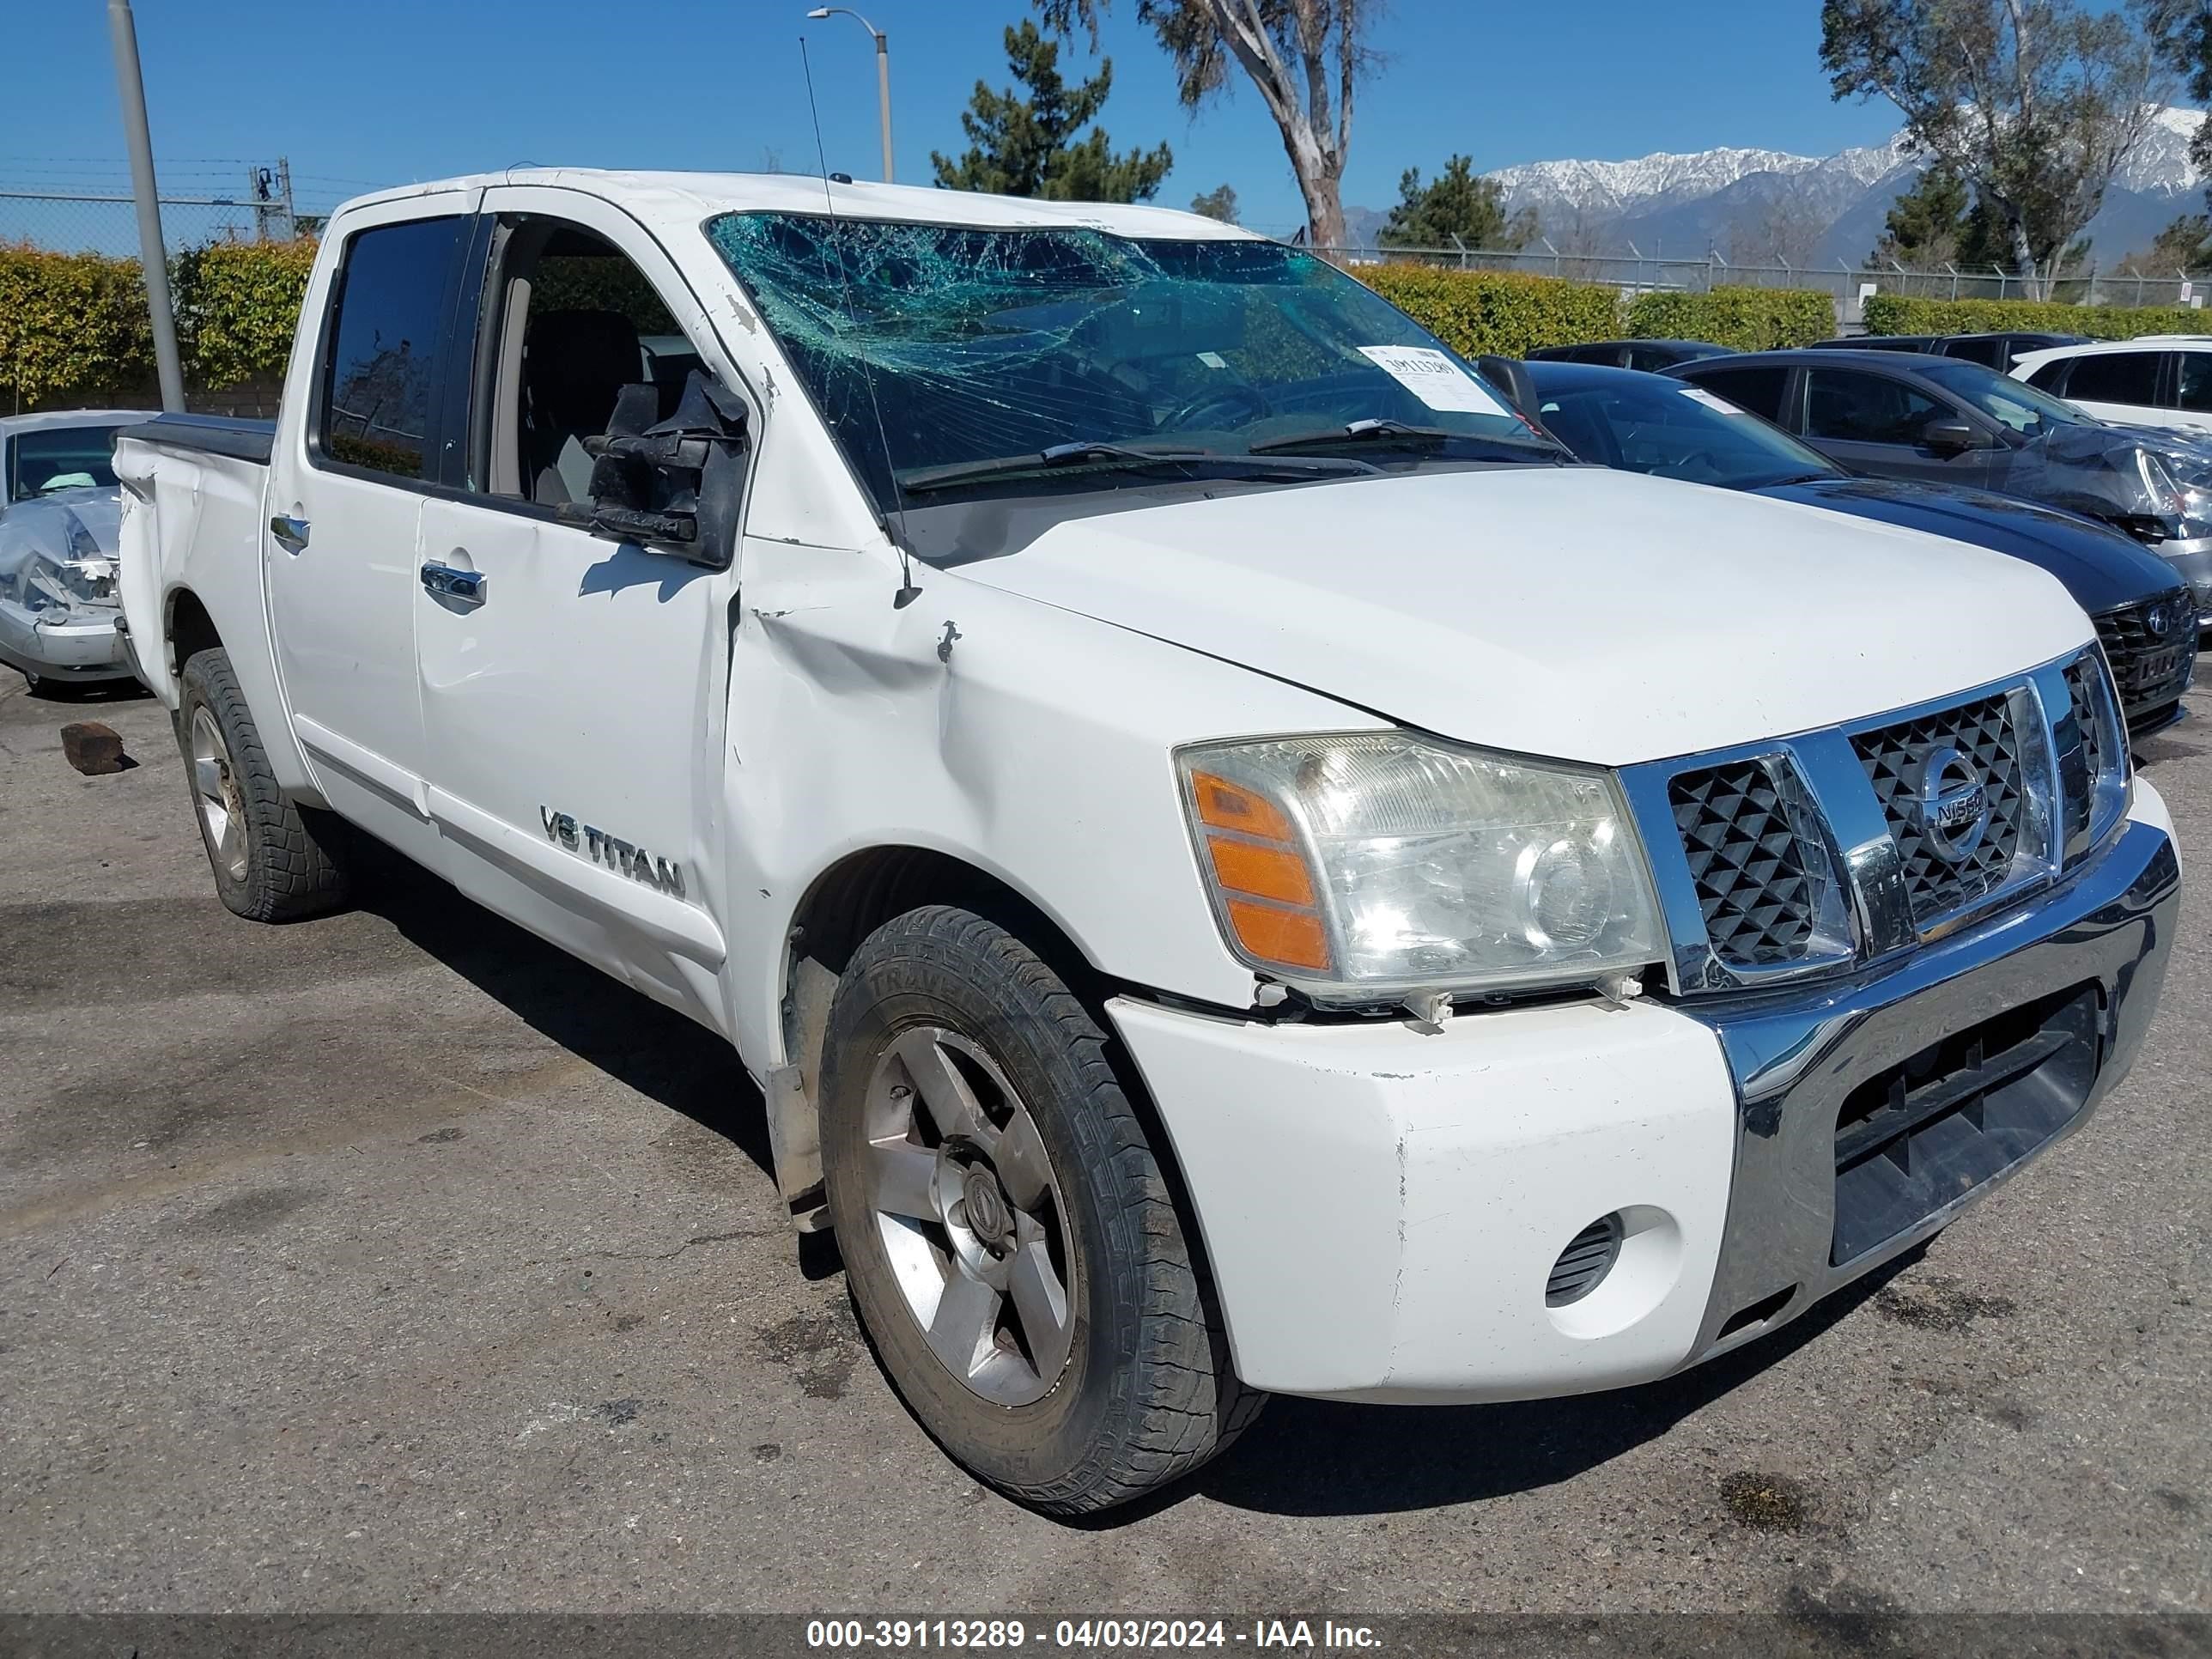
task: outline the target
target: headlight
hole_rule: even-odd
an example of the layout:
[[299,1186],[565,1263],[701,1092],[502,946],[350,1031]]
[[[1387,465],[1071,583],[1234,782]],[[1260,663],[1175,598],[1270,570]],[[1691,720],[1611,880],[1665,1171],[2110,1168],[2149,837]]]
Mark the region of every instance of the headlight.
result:
[[1376,1001],[1419,990],[1487,990],[1589,981],[1662,958],[1662,932],[1645,859],[1616,781],[1606,771],[1484,753],[1395,732],[1288,738],[1186,748],[1177,757],[1193,835],[1224,937],[1240,958],[1328,1002]]

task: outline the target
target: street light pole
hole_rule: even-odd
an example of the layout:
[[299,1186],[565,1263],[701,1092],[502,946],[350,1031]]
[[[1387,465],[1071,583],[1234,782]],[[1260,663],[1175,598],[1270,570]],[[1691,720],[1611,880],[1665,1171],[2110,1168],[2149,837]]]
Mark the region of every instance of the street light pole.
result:
[[133,15],[129,0],[107,0],[110,32],[132,179],[141,250],[142,272],[147,293],[161,402],[166,412],[182,412],[186,405],[161,225],[159,203]]
[[875,43],[878,83],[883,179],[886,184],[894,182],[892,130],[887,36],[855,11],[845,7],[816,7],[806,14],[809,18],[819,20],[836,15],[851,15],[869,31]]

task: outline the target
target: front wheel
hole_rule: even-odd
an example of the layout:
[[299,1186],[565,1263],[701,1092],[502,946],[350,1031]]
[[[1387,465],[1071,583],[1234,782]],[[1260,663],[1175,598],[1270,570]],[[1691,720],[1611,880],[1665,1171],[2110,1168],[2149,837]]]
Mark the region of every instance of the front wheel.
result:
[[1125,1503],[1198,1467],[1235,1439],[1265,1400],[1233,1376],[1220,1325],[1146,1133],[1104,1052],[1106,1037],[1083,1004],[1040,957],[998,924],[954,906],[927,906],[887,922],[862,944],[843,975],[829,1019],[822,1085],[827,1195],[855,1301],[892,1382],[924,1425],[964,1467],[1012,1497],[1052,1512],[1083,1513]]

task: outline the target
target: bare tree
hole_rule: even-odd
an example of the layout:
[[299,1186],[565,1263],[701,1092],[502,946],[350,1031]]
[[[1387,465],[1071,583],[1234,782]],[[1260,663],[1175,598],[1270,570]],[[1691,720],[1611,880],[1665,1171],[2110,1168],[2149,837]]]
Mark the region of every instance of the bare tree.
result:
[[[1306,204],[1310,240],[1318,246],[1342,246],[1347,241],[1340,190],[1352,122],[1356,87],[1372,64],[1364,31],[1381,9],[1380,0],[1138,0],[1137,19],[1152,28],[1175,63],[1181,102],[1194,112],[1225,87],[1232,61],[1256,88],[1277,125]],[[1035,0],[1046,26],[1064,34],[1080,26],[1097,44],[1098,21],[1113,0]]]
[[1780,265],[1800,270],[1810,267],[1817,258],[1827,227],[1825,220],[1793,191],[1765,198],[1753,210],[1743,212],[1730,221],[1726,231],[1727,258],[1733,265]]
[[1977,197],[1999,215],[2015,267],[2034,289],[2039,274],[2045,286],[2100,207],[2112,177],[2140,143],[2166,90],[2165,79],[2136,15],[2084,9],[2076,0],[1823,0],[1821,58],[1836,98],[1883,96],[1904,114],[1908,137],[1932,161],[1973,185]]

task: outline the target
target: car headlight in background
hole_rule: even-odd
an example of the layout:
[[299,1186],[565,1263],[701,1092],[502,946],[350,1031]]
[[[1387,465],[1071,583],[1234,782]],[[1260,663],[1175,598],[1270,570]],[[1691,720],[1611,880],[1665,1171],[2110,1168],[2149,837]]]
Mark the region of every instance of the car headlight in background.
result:
[[1328,1002],[1376,1002],[1415,991],[1484,991],[1595,981],[1662,958],[1662,931],[1645,859],[1617,781],[1604,770],[1487,753],[1395,732],[1294,738],[1196,746],[1177,752],[1186,810],[1223,934],[1241,959]]

